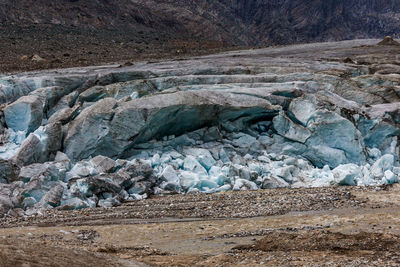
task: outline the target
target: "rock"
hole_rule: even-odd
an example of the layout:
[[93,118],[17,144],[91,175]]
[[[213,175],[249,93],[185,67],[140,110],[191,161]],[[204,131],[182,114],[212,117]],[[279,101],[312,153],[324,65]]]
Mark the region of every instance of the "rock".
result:
[[89,207],[89,204],[81,199],[76,197],[75,198],[71,198],[61,202],[59,209],[64,210],[75,210],[84,209]]
[[45,59],[41,57],[37,54],[35,54],[30,57],[31,61],[38,62],[42,62],[46,61]]
[[232,190],[236,191],[241,190],[257,190],[258,188],[258,186],[253,182],[243,179],[236,179]]
[[17,166],[10,161],[6,160],[0,159],[0,183],[8,183],[16,180],[18,173],[19,170]]
[[16,154],[12,157],[12,161],[16,163],[17,165],[21,166],[25,166],[34,163],[43,161],[42,160],[43,155],[42,152],[42,143],[38,137],[34,134],[31,133],[28,137],[29,138],[25,139],[21,146],[18,150]]
[[381,45],[394,46],[400,46],[400,43],[396,41],[390,36],[386,36],[383,40],[378,43],[377,45]]
[[96,169],[97,169],[98,173],[110,173],[114,171],[116,167],[116,165],[115,161],[107,157],[99,155],[92,159],[90,161]]
[[47,205],[51,206],[52,207],[57,207],[60,203],[61,199],[63,195],[64,190],[63,186],[59,185],[56,185],[50,189],[43,197],[40,201],[40,205],[43,206],[47,207]]
[[290,187],[290,184],[280,178],[272,176],[268,176],[264,178],[261,187],[263,189],[267,189],[282,188],[286,188]]
[[24,96],[20,98],[16,101],[9,105],[4,109],[5,121],[8,127],[16,131],[23,131],[27,133],[30,133],[34,131],[41,125],[43,116],[43,104],[39,97],[31,95],[29,96]]

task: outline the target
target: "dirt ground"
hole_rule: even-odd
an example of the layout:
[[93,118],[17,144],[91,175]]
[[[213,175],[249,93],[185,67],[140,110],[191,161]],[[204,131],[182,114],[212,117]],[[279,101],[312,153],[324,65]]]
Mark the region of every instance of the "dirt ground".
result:
[[11,25],[4,26],[0,25],[0,54],[1,58],[0,67],[0,73],[12,73],[21,71],[88,66],[115,63],[128,64],[135,61],[166,59],[170,58],[176,59],[219,52],[239,48],[230,46],[220,42],[205,41],[185,36],[176,36],[140,29],[115,31],[103,29],[85,29],[53,25],[38,24],[38,25],[23,26]]
[[[6,218],[1,221],[3,227],[0,231],[0,266],[7,266],[275,266],[398,266],[400,262],[400,211],[399,207],[400,185],[379,187],[353,187],[298,189],[283,189],[224,193],[211,195],[195,194],[166,196],[128,203],[121,207],[108,209],[92,209],[77,211],[50,211],[44,215],[25,218]],[[218,205],[227,207],[225,213]]]

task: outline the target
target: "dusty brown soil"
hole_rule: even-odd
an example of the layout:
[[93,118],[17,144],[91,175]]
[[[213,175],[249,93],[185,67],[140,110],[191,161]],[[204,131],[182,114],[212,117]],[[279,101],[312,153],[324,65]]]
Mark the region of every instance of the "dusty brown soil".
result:
[[400,199],[400,185],[380,187],[344,187],[334,188],[288,189],[236,192],[209,195],[196,194],[165,196],[129,203],[119,208],[105,209],[92,209],[77,211],[52,211],[42,215],[22,219],[6,218],[1,221],[4,228],[0,229],[0,257],[4,262],[3,266],[68,266],[100,266],[92,264],[101,260],[101,266],[137,266],[141,264],[152,266],[371,266],[398,266],[400,262],[400,209],[398,204]]
[[178,58],[207,54],[234,49],[238,49],[217,41],[206,41],[185,36],[174,36],[170,34],[140,28],[123,30],[93,29],[88,29],[47,24],[32,24],[28,26],[20,26],[14,25],[0,26],[0,36],[2,40],[0,44],[0,73],[26,71],[43,69],[62,68],[97,65],[115,63],[128,64],[133,61],[152,60],[171,58]]

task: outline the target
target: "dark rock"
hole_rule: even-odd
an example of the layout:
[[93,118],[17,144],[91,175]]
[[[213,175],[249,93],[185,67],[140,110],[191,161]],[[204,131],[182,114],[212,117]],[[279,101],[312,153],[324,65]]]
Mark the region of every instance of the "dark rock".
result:
[[378,43],[377,45],[381,45],[394,46],[400,46],[400,43],[396,41],[390,36],[386,36],[383,40]]
[[11,182],[17,179],[19,168],[11,161],[0,159],[0,182]]

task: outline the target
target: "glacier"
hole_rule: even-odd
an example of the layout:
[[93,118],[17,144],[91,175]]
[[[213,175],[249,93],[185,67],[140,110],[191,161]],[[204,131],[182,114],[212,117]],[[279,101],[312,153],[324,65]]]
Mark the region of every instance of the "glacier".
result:
[[400,133],[400,75],[397,68],[384,62],[374,62],[373,73],[370,64],[340,61],[358,46],[373,46],[377,40],[357,40],[340,42],[238,51],[187,59],[152,62],[138,62],[130,66],[112,65],[25,73],[0,76],[0,213],[5,214],[11,210],[19,209],[29,215],[41,209],[76,209],[92,207],[114,207],[126,201],[146,198],[154,194],[165,194],[197,192],[214,193],[232,190],[252,190],[288,187],[355,186],[391,184],[398,182],[400,173],[398,137]]

